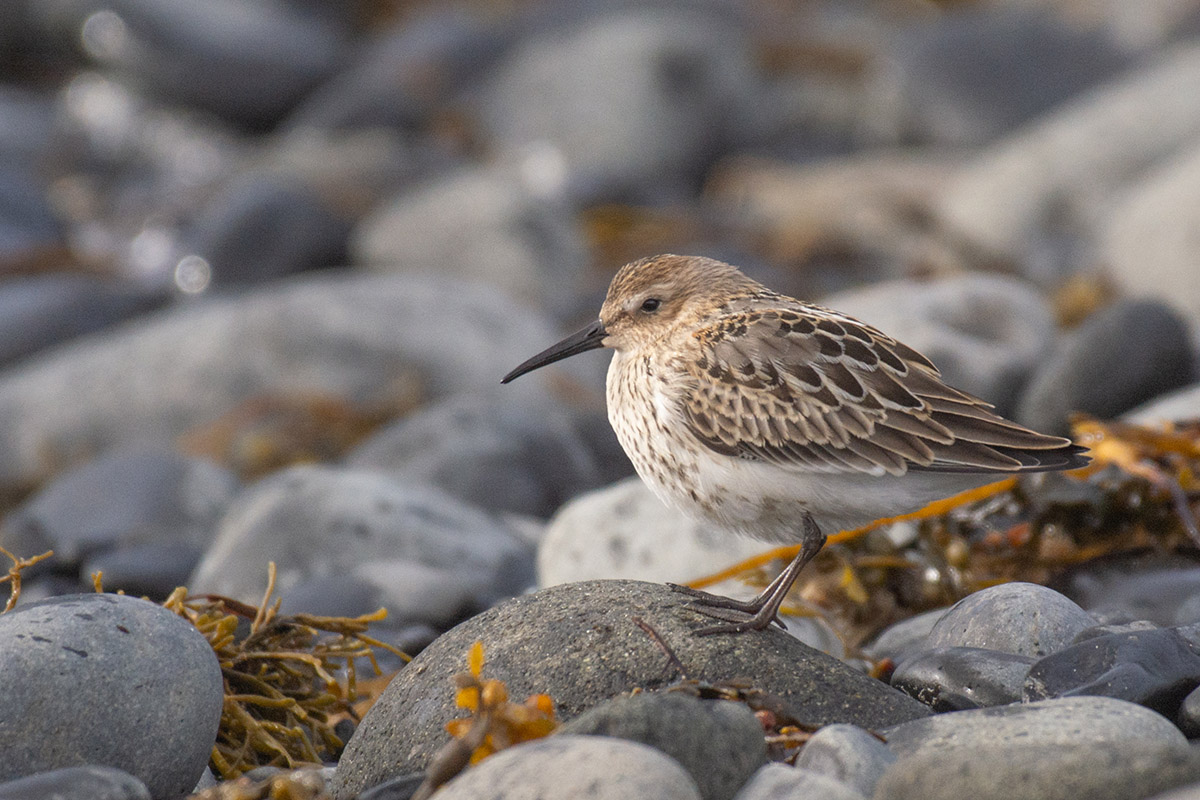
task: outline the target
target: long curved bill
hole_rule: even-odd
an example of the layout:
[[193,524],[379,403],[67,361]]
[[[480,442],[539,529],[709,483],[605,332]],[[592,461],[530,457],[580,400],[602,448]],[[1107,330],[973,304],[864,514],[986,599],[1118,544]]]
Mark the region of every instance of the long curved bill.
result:
[[602,323],[598,320],[589,326],[569,336],[519,365],[501,379],[501,383],[505,384],[524,374],[544,366],[577,354],[602,347],[607,333]]

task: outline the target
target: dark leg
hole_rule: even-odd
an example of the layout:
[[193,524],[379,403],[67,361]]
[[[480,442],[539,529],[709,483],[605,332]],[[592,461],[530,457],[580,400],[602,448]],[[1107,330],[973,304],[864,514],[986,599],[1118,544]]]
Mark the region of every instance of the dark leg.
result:
[[784,599],[803,568],[823,546],[826,538],[809,514],[805,514],[802,521],[803,529],[800,552],[770,584],[752,601],[739,601],[683,586],[668,584],[671,589],[693,599],[688,607],[704,615],[723,621],[724,623],[697,629],[694,634],[702,636],[724,633],[739,633],[751,630],[762,630],[776,622],[781,628],[785,627],[777,615]]

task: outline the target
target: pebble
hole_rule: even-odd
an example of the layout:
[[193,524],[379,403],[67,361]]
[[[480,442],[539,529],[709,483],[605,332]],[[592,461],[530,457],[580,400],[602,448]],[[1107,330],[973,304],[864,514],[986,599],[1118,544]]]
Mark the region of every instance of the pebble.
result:
[[277,588],[284,593],[303,580],[348,573],[378,588],[382,603],[391,609],[393,621],[447,623],[466,610],[483,608],[500,598],[517,593],[532,581],[532,551],[512,530],[500,522],[428,485],[399,483],[376,473],[319,466],[300,466],[277,472],[236,498],[222,522],[216,539],[188,583],[193,591],[217,593],[252,603],[259,603],[266,589],[268,561],[277,563]]
[[1083,640],[1041,659],[1030,668],[1024,684],[1024,700],[1081,695],[1095,695],[1113,697],[1144,705],[1170,718],[1175,716],[1184,698],[1200,684],[1200,655],[1177,631],[1170,629],[1151,629],[1095,636]]
[[880,778],[888,767],[896,760],[896,756],[878,736],[858,726],[845,724],[833,724],[822,727],[806,742],[795,760],[795,767],[833,779],[854,789],[866,797],[871,797]]
[[1200,383],[1192,383],[1174,391],[1165,393],[1123,415],[1123,419],[1140,424],[1158,424],[1194,418],[1196,414],[1196,409],[1200,407]]
[[133,590],[154,576],[136,577],[137,565],[122,551],[133,550],[138,558],[157,557],[157,567],[169,567],[176,575],[188,572],[213,538],[221,516],[240,487],[240,481],[229,471],[208,461],[189,457],[168,449],[145,446],[130,446],[110,451],[89,462],[62,473],[6,517],[0,531],[0,539],[15,552],[30,556],[52,548],[56,552],[51,562],[61,570],[74,570],[85,583],[89,573],[84,562],[102,555],[110,560],[90,568],[118,567],[107,588]]
[[868,796],[833,778],[801,767],[790,767],[781,763],[773,763],[763,766],[744,787],[734,796],[733,800],[865,800]]
[[928,649],[928,637],[933,628],[948,609],[940,608],[924,612],[895,623],[882,630],[874,639],[864,647],[864,653],[875,662],[887,658],[898,664],[906,660],[914,654]]
[[[494,755],[444,785],[437,795],[440,800],[537,800],[550,797],[575,798],[582,800],[626,800],[630,798],[660,798],[664,800],[699,800],[701,796],[693,780],[681,766],[657,749],[627,740],[596,736],[557,735],[517,746]],[[348,800],[350,795],[334,793],[337,800]]]
[[[400,481],[430,483],[478,507],[493,512],[509,512],[545,518],[572,496],[616,478],[581,430],[585,421],[560,406],[547,403],[515,404],[499,398],[463,394],[429,405],[376,432],[345,458],[344,463],[351,468],[379,470]],[[632,471],[626,459],[622,472]]]
[[732,796],[767,759],[762,725],[747,705],[725,700],[703,700],[680,693],[663,693],[659,692],[611,699],[589,709],[562,726],[555,735],[591,735],[613,737],[642,743],[660,750],[682,765],[696,783],[702,800],[721,800]]
[[1094,314],[1060,340],[1054,351],[1037,367],[1021,397],[1014,418],[1039,431],[1061,435],[1069,433],[1069,416],[1077,411],[1103,419],[1110,419],[1160,394],[1184,386],[1193,379],[1194,352],[1185,320],[1159,301],[1122,299]]
[[1200,593],[1200,568],[1194,558],[1181,554],[1156,553],[1150,552],[1097,561],[1063,572],[1056,581],[1056,588],[1084,608],[1099,621],[1126,622],[1134,620],[1147,620],[1161,627],[1194,621],[1176,618],[1190,597]]
[[955,647],[984,648],[1017,655],[1040,657],[1067,647],[1079,632],[1095,624],[1095,620],[1076,604],[1054,590],[1036,584],[1011,582],[975,592],[952,606],[934,625],[927,640],[928,648]]
[[[505,681],[509,697],[518,702],[532,693],[546,693],[553,699],[558,717],[567,722],[601,702],[637,688],[647,692],[662,689],[682,679],[718,683],[752,676],[754,685],[781,704],[781,712],[807,723],[849,722],[871,730],[929,714],[928,708],[833,658],[810,649],[780,631],[765,631],[754,635],[694,637],[692,631],[702,620],[684,607],[677,595],[662,585],[629,581],[594,581],[557,586],[511,600],[477,615],[438,638],[392,681],[347,744],[334,781],[334,797],[343,800],[394,775],[420,771],[447,739],[443,723],[462,714],[453,704],[454,689],[448,677],[465,669],[467,652],[475,641],[483,641],[485,660],[482,676]],[[669,650],[682,668],[673,665]]]
[[0,704],[0,779],[9,779],[70,766],[101,764],[122,769],[143,782],[151,797],[174,797],[191,790],[205,769],[216,735],[223,704],[222,676],[216,656],[205,638],[189,623],[168,610],[147,601],[113,594],[61,595],[0,616],[0,672],[4,673],[6,690],[21,702]]
[[941,712],[1004,705],[1021,701],[1026,677],[1036,660],[1032,657],[973,647],[941,647],[922,652],[899,664],[892,675],[891,685]]
[[1014,405],[1019,388],[1050,350],[1058,334],[1048,302],[1032,285],[1014,278],[982,274],[971,274],[929,282],[907,281],[887,282],[822,298],[822,304],[858,318],[913,347],[935,362],[949,384],[989,400],[1003,414]]
[[91,765],[56,769],[0,783],[0,800],[151,800],[151,796],[143,782],[123,770],[111,767]]
[[660,582],[683,582],[716,572],[768,549],[762,542],[706,527],[663,504],[636,475],[606,487],[589,491],[564,504],[551,519],[537,551],[538,585],[542,587],[598,578],[624,578]]

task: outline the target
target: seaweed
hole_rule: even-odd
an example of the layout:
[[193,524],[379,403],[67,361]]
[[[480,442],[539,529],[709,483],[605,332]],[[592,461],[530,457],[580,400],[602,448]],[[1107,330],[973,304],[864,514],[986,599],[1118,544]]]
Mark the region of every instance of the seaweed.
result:
[[19,599],[22,587],[22,574],[23,570],[40,562],[54,555],[54,550],[49,550],[39,555],[28,558],[19,557],[0,546],[0,553],[14,562],[5,575],[0,577],[0,584],[8,583],[10,587],[10,595],[3,609],[0,614],[9,612],[14,608]]

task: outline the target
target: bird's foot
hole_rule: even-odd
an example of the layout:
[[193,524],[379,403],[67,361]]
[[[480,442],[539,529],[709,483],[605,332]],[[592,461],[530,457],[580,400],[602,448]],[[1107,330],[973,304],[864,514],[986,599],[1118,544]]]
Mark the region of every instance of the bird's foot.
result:
[[686,607],[704,616],[723,621],[722,624],[704,627],[694,630],[695,635],[704,636],[725,633],[738,633],[754,630],[762,630],[767,628],[773,623],[786,631],[786,625],[778,618],[777,607],[770,608],[770,598],[767,592],[751,601],[741,601],[684,586],[667,583],[668,587],[675,592],[686,595],[692,600]]

